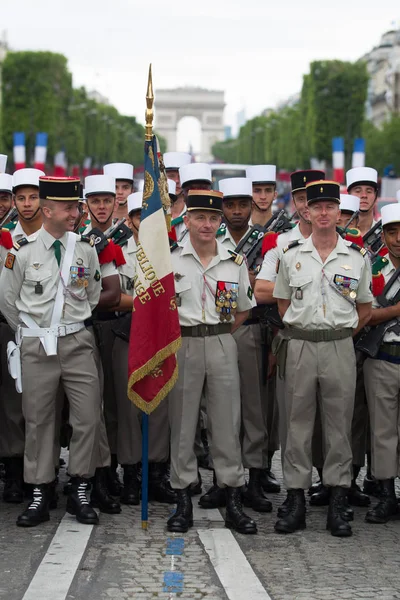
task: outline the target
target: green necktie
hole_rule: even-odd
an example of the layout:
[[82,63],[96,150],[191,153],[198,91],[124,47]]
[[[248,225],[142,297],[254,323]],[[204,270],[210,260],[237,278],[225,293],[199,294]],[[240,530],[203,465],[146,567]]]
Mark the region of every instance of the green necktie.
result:
[[53,244],[55,255],[58,265],[59,266],[60,266],[61,260],[61,244],[60,240],[55,240]]

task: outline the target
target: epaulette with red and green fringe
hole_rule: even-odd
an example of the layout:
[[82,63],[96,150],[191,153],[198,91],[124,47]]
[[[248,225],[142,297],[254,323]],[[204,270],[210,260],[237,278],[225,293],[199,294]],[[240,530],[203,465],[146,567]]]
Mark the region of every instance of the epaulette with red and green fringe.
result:
[[110,239],[104,249],[100,252],[98,256],[100,265],[109,264],[107,263],[115,262],[116,266],[118,267],[126,263],[123,253],[122,248],[116,244]]
[[262,257],[270,250],[276,247],[277,247],[277,242],[279,234],[273,231],[265,233],[265,234],[263,238],[262,245]]
[[378,255],[374,261],[372,265],[372,292],[375,298],[376,297],[380,296],[383,292],[385,285],[385,280],[383,275],[381,271],[388,263],[388,259],[383,256]]
[[0,232],[0,246],[4,247],[5,249],[10,250],[13,246],[13,240],[11,234],[8,229],[2,229]]

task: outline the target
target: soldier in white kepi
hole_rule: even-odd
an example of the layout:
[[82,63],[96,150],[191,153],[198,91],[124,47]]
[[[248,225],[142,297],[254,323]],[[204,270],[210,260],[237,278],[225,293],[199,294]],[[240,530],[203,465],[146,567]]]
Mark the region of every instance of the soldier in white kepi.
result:
[[360,201],[359,216],[358,226],[363,237],[373,226],[376,222],[374,218],[374,209],[378,195],[378,174],[376,170],[370,167],[355,167],[346,172],[346,180],[347,190],[349,194],[359,197]]
[[179,172],[180,167],[191,163],[191,155],[183,152],[166,152],[163,156],[164,164],[168,180],[172,180],[176,184],[175,199],[171,201],[171,224],[175,229],[176,237],[177,241],[181,236],[185,228],[183,221],[183,217],[186,212],[186,207],[183,195],[182,190]]
[[114,212],[114,217],[118,220],[128,217],[127,208],[127,198],[133,191],[134,169],[133,165],[126,163],[110,163],[103,166],[103,173],[114,178],[115,180],[115,184],[116,200]]
[[169,395],[169,415],[171,431],[171,486],[177,491],[178,499],[177,510],[168,521],[168,531],[185,533],[193,524],[192,504],[189,489],[190,485],[197,481],[197,463],[194,447],[194,443],[202,393],[205,388],[211,452],[218,485],[226,489],[226,525],[242,533],[257,533],[255,521],[243,513],[241,501],[241,488],[244,484],[244,472],[241,458],[240,439],[240,385],[236,342],[231,334],[242,324],[253,304],[247,269],[241,256],[229,251],[216,241],[215,235],[221,223],[222,205],[222,195],[219,191],[191,190],[188,195],[185,222],[188,229],[188,241],[174,250],[171,255],[175,281],[176,298],[183,340],[182,346],[178,353],[179,379]]
[[252,181],[253,189],[253,208],[252,212],[251,225],[260,225],[265,226],[272,215],[272,203],[277,198],[276,181],[276,165],[255,165],[246,168],[246,177]]
[[68,397],[70,408],[70,422],[72,429],[68,470],[71,477],[71,492],[68,497],[67,510],[83,523],[93,524],[98,522],[97,514],[89,504],[86,495],[88,482],[95,472],[94,451],[98,443],[101,397],[98,374],[94,358],[94,342],[83,321],[89,318],[99,299],[101,287],[99,263],[96,252],[89,240],[72,233],[77,215],[79,198],[79,179],[41,177],[39,183],[43,225],[35,239],[22,238],[7,255],[0,281],[0,309],[15,332],[18,346],[13,352],[12,361],[18,361],[18,347],[21,354],[23,410],[26,424],[26,438],[24,460],[24,480],[34,486],[33,500],[17,520],[17,525],[27,527],[49,520],[49,505],[54,488],[54,447],[56,415],[56,395],[61,381]]

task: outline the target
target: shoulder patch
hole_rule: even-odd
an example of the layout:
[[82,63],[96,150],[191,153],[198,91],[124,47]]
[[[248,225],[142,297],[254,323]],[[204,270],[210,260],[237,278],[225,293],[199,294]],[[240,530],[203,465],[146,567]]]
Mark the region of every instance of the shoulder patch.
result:
[[353,250],[357,250],[363,257],[367,252],[367,250],[365,248],[361,247],[355,243],[353,242],[352,242],[349,247],[355,249]]
[[12,221],[3,226],[3,228],[8,230],[10,231],[16,228],[17,224],[17,221]]
[[216,236],[217,238],[222,236],[225,235],[226,231],[226,224],[224,223],[222,223],[220,227],[217,231]]
[[244,257],[236,252],[231,250],[228,250],[228,251],[231,255],[231,260],[233,260],[236,264],[240,266],[243,262],[244,261]]
[[89,243],[92,248],[95,244],[95,240],[94,242],[93,236],[83,235],[82,234],[79,241],[86,242],[84,243]]
[[288,246],[283,249],[283,253],[285,253],[289,250],[300,245],[301,241],[302,240],[295,240],[289,244],[288,245]]
[[5,268],[12,270],[13,268],[16,256],[10,252],[8,252],[4,263]]
[[175,240],[174,242],[170,244],[170,251],[171,253],[175,251],[179,246],[177,242]]
[[14,249],[18,251],[22,246],[29,244],[29,240],[26,238],[21,238],[21,239],[17,241],[14,241],[13,246]]
[[250,300],[252,300],[253,296],[253,291],[251,287],[252,286],[249,286],[247,291],[247,295]]

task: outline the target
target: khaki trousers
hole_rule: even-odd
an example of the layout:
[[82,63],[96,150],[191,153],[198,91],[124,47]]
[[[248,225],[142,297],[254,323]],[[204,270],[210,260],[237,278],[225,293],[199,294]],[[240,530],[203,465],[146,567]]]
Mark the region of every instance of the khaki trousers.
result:
[[320,395],[320,408],[323,438],[323,444],[326,451],[323,469],[323,481],[328,486],[350,487],[352,475],[351,428],[353,413],[356,378],[356,361],[352,337],[342,340],[316,343],[300,340],[289,340],[285,379],[285,396],[287,423],[287,434],[284,461],[284,479],[287,489],[308,489],[312,481],[312,454],[311,450],[317,402],[317,392],[319,387]]
[[222,487],[228,486],[237,487],[244,485],[244,473],[241,457],[241,451],[239,435],[240,429],[240,385],[236,342],[229,333],[216,336],[198,337],[184,337],[178,355],[179,376],[176,384],[169,395],[169,418],[171,430],[171,484],[174,489],[183,489],[197,481],[197,462],[194,450],[194,444],[203,388],[207,403],[207,413],[210,450],[217,479],[218,485]]
[[364,364],[364,377],[370,417],[371,437],[372,473],[376,479],[382,480],[399,477],[400,421],[400,365],[381,360],[367,359]]
[[24,338],[21,349],[23,392],[23,409],[26,425],[26,437],[24,461],[24,478],[27,483],[36,484],[48,483],[54,480],[54,444],[56,421],[56,399],[60,381],[68,398],[70,409],[70,423],[72,427],[68,471],[71,476],[93,477],[95,469],[95,452],[97,447],[101,405],[100,387],[94,354],[93,336],[85,329],[58,339],[58,354],[54,356],[47,356],[38,338]]
[[[142,411],[133,404],[127,396],[128,380],[128,356],[129,344],[116,336],[114,345],[112,366],[118,412],[118,443],[117,450],[118,462],[122,465],[134,465],[142,460],[142,442],[141,421]],[[149,462],[164,463],[169,460],[169,448],[170,432],[168,420],[168,398],[165,398],[149,417]]]
[[25,439],[25,427],[22,409],[22,394],[17,393],[15,386],[15,382],[9,374],[7,360],[7,343],[10,341],[15,341],[15,335],[13,331],[7,323],[0,323],[0,353],[1,369],[0,392],[0,458],[17,457],[22,457],[24,453]]
[[363,367],[364,359],[361,353],[357,351],[356,355],[357,363],[357,372],[356,387],[354,409],[352,424],[352,442],[353,464],[359,467],[363,467],[365,463],[365,456],[367,448],[367,437],[369,416],[365,388]]
[[259,325],[242,325],[233,335],[237,344],[240,380],[242,439],[242,456],[244,468],[266,468],[268,452],[268,433],[267,429],[268,405],[266,386],[262,385],[261,358],[261,345],[257,348],[256,331]]

